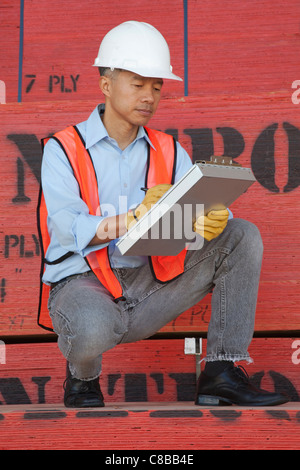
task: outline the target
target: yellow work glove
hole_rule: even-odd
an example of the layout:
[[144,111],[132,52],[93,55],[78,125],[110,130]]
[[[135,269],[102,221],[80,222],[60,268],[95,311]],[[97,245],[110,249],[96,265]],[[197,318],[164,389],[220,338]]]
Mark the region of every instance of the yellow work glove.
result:
[[137,208],[128,211],[126,219],[126,224],[127,230],[135,224],[143,215],[147,213],[154,204],[171,188],[172,184],[160,184],[155,186],[148,189],[144,198],[141,204],[137,206]]
[[218,209],[213,209],[205,216],[201,216],[195,221],[193,230],[209,241],[215,238],[222,233],[226,226],[228,221],[229,213],[226,208]]

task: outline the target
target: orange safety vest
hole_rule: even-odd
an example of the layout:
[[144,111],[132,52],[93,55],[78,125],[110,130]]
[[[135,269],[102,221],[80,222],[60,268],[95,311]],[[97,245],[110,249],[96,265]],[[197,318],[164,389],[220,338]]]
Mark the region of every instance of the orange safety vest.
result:
[[[81,135],[76,126],[71,126],[53,136],[42,140],[43,146],[50,138],[54,138],[60,145],[66,155],[73,170],[76,179],[79,185],[81,197],[88,206],[90,214],[99,216],[100,205],[97,180],[92,160]],[[174,180],[176,164],[176,144],[173,137],[160,131],[145,128],[151,142],[156,150],[148,145],[148,162],[145,181],[145,185],[149,188],[158,184],[172,184]],[[40,190],[37,212],[38,229],[40,240],[42,259],[40,275],[41,279],[40,296],[38,316],[38,325],[52,332],[53,328],[47,306],[50,287],[42,282],[45,264],[57,264],[65,259],[73,253],[68,253],[57,260],[50,262],[46,260],[45,255],[50,242],[47,226],[47,210],[42,189]],[[87,255],[85,259],[88,265],[93,271],[99,280],[109,291],[116,301],[124,299],[121,285],[111,268],[108,253],[108,246]],[[155,280],[164,283],[172,280],[181,274],[184,270],[184,264],[186,248],[175,256],[155,256],[149,257],[150,266]]]

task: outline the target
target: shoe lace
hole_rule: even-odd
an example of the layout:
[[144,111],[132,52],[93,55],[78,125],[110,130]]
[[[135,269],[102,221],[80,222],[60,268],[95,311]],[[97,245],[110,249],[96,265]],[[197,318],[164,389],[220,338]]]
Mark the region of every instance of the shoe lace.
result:
[[234,368],[235,373],[246,382],[249,382],[250,380],[250,378],[247,372],[243,366],[239,365]]
[[[92,392],[100,392],[100,387],[99,383],[97,379],[94,379],[94,380],[83,382],[83,383],[85,386],[82,391],[83,393]],[[71,382],[73,377],[69,376],[64,380],[63,387],[63,389],[66,390],[67,384]]]
[[66,386],[68,379],[67,377],[64,381],[63,386],[64,392],[66,390]]

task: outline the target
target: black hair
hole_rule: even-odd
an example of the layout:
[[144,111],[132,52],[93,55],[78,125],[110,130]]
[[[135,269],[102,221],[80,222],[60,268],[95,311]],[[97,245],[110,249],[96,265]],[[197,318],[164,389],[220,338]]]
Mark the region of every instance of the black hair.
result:
[[108,70],[110,70],[109,68],[105,67],[98,67],[99,72],[100,76],[105,76]]
[[112,76],[112,74],[116,72],[120,72],[122,70],[118,68],[114,68],[113,70],[109,67],[98,67],[99,72],[100,76]]

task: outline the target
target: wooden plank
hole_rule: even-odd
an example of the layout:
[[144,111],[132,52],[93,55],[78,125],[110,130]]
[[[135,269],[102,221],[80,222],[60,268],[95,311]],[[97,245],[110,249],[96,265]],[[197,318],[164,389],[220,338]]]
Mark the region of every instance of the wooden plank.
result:
[[[33,406],[6,407],[4,411],[0,410],[0,450],[7,450],[70,450],[103,450],[98,455],[101,463],[112,464],[115,457],[114,463],[121,463],[120,459],[126,455],[125,450],[135,451],[131,456],[139,457],[139,463],[146,461],[152,464],[162,464],[164,457],[159,451],[173,449],[167,455],[179,455],[174,451],[183,450],[185,457],[189,456],[189,465],[195,465],[201,462],[202,455],[201,450],[299,450],[300,435],[299,404],[283,405],[278,407],[256,408],[221,407],[217,409],[199,408],[189,403],[179,405],[175,403],[167,403],[163,405],[155,403],[146,404],[140,403],[129,405],[121,403],[101,410],[94,408],[83,410],[70,409],[54,406]],[[149,453],[135,452],[149,449]],[[113,449],[113,455],[108,451]]]
[[[100,382],[107,406],[119,402],[180,402],[193,401],[195,396],[196,372],[196,356],[184,354],[184,340],[147,340],[132,344],[120,345],[104,354],[103,359],[103,367]],[[6,344],[6,361],[0,361],[0,410],[7,405],[63,404],[63,385],[66,375],[66,363],[55,343],[36,343],[34,344]],[[243,364],[254,383],[268,390],[276,390],[286,393],[292,402],[300,400],[300,340],[289,338],[273,339],[254,339],[249,350],[250,356],[254,359],[254,364]],[[204,339],[202,359],[206,353],[206,343]]]
[[6,86],[6,102],[18,102],[19,68],[19,57],[20,35],[20,0],[2,0],[0,6],[0,80],[4,82]]
[[[73,100],[92,99],[99,96],[98,77],[98,70],[92,66],[103,37],[111,29],[124,21],[133,20],[147,22],[159,29],[169,42],[172,55],[172,64],[177,75],[184,76],[183,39],[183,3],[179,0],[152,3],[119,1],[117,9],[113,3],[100,4],[97,0],[89,0],[85,2],[67,0],[63,2],[56,0],[52,2],[50,11],[47,1],[32,0],[25,8],[24,17],[24,57],[23,74],[24,78],[23,91],[23,101],[58,100]],[[183,95],[184,86],[182,82],[171,81],[166,96],[179,96]],[[91,13],[94,18],[91,23]]]
[[[189,96],[214,95],[214,101],[224,95],[274,93],[290,89],[293,82],[299,78],[296,58],[299,54],[298,21],[300,6],[298,0],[290,0],[284,3],[277,0],[246,1],[232,0],[226,5],[220,0],[212,2],[187,2],[187,27],[184,31],[184,2],[171,0],[150,3],[131,1],[119,1],[117,10],[112,3],[101,4],[101,15],[98,0],[89,0],[85,2],[66,0],[62,3],[57,0],[52,0],[50,12],[47,1],[33,0],[24,4],[24,45],[22,76],[22,100],[27,102],[42,100],[71,100],[92,99],[99,95],[96,70],[91,66],[97,53],[101,39],[106,32],[123,21],[130,19],[151,23],[161,31],[169,42],[174,71],[180,76],[186,76],[186,83],[172,82],[164,89],[167,97],[183,96],[186,84]],[[7,102],[18,101],[19,64],[20,1],[16,0],[3,0],[1,4],[0,22],[2,34],[0,39],[3,58],[0,62],[0,79],[6,80],[8,92]],[[188,61],[185,71],[185,49]],[[93,20],[91,25],[90,16],[93,11]],[[185,31],[187,36],[186,44],[184,38]]]
[[[207,157],[207,148],[213,148],[216,154],[235,153],[235,160],[244,166],[252,166],[258,182],[232,206],[234,217],[243,217],[255,223],[260,229],[265,247],[255,326],[255,331],[299,331],[299,310],[300,290],[299,286],[300,248],[299,242],[300,214],[294,209],[299,206],[299,188],[300,180],[298,147],[300,128],[296,114],[297,107],[292,103],[290,94],[282,92],[274,97],[262,95],[249,97],[241,102],[237,97],[220,98],[217,103],[211,97],[162,100],[158,113],[151,122],[151,126],[174,133],[194,160]],[[35,325],[38,300],[40,259],[35,216],[40,175],[41,152],[39,140],[50,133],[87,118],[96,103],[88,101],[74,102],[43,102],[39,103],[7,104],[0,107],[0,119],[3,123],[0,130],[1,151],[0,226],[0,327],[2,336],[43,334],[42,330]],[[206,332],[210,316],[210,296],[162,329],[162,333],[179,332]],[[275,173],[270,170],[274,165]]]
[[289,89],[298,76],[295,70],[295,56],[300,54],[299,31],[298,19],[300,12],[300,3],[296,0],[290,0],[284,3],[279,0],[264,0],[246,1],[232,0],[225,4],[218,0],[212,2],[188,2],[189,62],[189,95],[196,95],[215,94],[216,101],[226,94],[236,95],[263,93],[267,95]]

